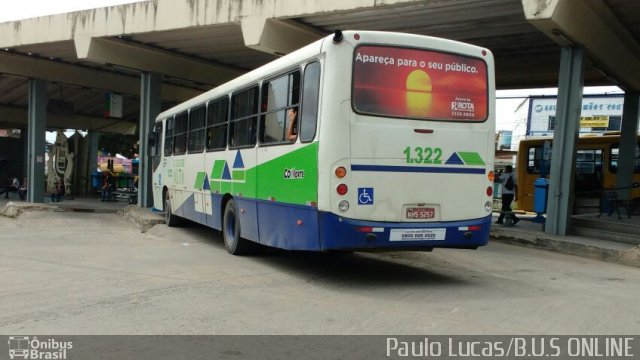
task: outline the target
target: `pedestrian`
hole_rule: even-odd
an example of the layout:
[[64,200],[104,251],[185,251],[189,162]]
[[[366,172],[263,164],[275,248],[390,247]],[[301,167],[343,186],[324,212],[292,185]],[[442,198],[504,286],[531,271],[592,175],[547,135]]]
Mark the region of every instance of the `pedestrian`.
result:
[[499,175],[498,180],[500,186],[502,205],[500,214],[496,224],[503,224],[504,219],[506,214],[509,213],[509,217],[511,217],[513,226],[514,225],[521,220],[512,212],[511,204],[513,200],[517,201],[517,181],[511,165],[507,165],[503,174]]
[[26,175],[23,179],[23,181],[18,190],[18,193],[21,200],[25,200],[27,193],[28,186],[27,182],[27,178]]
[[63,178],[55,181],[54,185],[54,189],[51,195],[51,201],[54,202],[59,202],[64,195],[65,194],[65,190]]
[[5,194],[5,199],[9,199],[9,192],[15,192],[17,193],[19,191],[20,185],[19,181],[17,177],[13,177],[9,178],[11,179],[7,185],[4,189],[0,190],[0,195]]
[[109,171],[108,170],[104,172],[103,173],[103,179],[101,187],[101,201],[109,201],[111,197],[111,190],[112,186],[111,181],[111,175]]

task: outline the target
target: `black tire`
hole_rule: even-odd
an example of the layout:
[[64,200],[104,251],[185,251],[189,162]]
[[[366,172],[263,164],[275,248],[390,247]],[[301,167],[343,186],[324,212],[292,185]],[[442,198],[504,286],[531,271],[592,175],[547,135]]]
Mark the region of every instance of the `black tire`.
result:
[[237,207],[234,200],[232,199],[227,202],[224,214],[222,227],[225,246],[228,252],[233,255],[241,255],[251,253],[252,243],[248,240],[241,238],[241,227]]
[[169,192],[167,191],[165,195],[164,209],[164,213],[165,221],[166,225],[170,227],[175,227],[179,226],[180,222],[180,220],[177,215],[172,214],[172,210],[171,205]]

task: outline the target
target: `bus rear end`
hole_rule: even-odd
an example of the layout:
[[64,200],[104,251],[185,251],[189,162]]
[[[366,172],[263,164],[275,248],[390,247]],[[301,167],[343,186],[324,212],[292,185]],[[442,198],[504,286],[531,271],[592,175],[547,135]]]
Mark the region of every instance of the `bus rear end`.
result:
[[325,249],[431,249],[437,247],[476,248],[487,243],[491,223],[493,180],[494,136],[494,100],[493,61],[491,53],[485,49],[440,39],[384,33],[360,33],[358,37],[345,35],[351,42],[351,85],[348,102],[344,100],[334,128],[339,129],[343,125],[344,133],[334,134],[336,138],[349,143],[348,147],[335,146],[336,150],[323,148],[332,145],[321,141],[321,154],[332,153],[328,176],[329,211],[321,211],[321,246]]

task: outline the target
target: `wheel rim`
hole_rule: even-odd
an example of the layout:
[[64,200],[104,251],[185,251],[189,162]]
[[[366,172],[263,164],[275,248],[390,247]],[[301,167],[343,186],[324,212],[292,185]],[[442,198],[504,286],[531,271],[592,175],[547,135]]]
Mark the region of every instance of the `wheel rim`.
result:
[[235,214],[233,211],[229,211],[227,216],[227,220],[225,224],[225,239],[228,244],[232,244],[234,242],[235,238],[235,230],[236,226],[235,221]]
[[165,200],[165,222],[168,223],[169,221],[171,210],[170,202],[168,196]]

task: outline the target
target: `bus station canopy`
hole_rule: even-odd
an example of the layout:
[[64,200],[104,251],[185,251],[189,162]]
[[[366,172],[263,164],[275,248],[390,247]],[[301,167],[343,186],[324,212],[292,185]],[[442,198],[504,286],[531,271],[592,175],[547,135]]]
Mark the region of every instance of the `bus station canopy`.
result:
[[[373,30],[406,32],[458,40],[489,48],[495,54],[497,89],[557,86],[561,46],[583,46],[588,58],[584,85],[618,85],[627,90],[640,91],[640,2],[633,0],[352,0],[301,1],[292,0],[237,1],[231,0],[152,0],[130,4],[48,16],[0,24],[0,127],[26,123],[28,107],[28,79],[33,78],[48,80],[47,128],[71,128],[106,132],[131,133],[136,127],[140,114],[140,72],[162,74],[161,100],[165,109],[281,56],[336,30]],[[122,116],[115,118],[105,115],[105,95],[111,93],[123,95]]]

